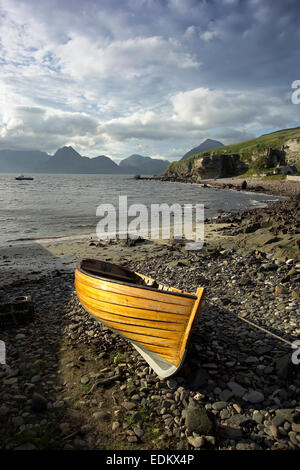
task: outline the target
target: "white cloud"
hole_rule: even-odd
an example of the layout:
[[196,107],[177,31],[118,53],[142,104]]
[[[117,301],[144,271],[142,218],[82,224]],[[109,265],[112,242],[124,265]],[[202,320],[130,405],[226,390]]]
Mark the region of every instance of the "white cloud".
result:
[[204,33],[200,34],[200,38],[204,40],[205,41],[210,41],[214,38],[219,36],[219,33],[216,31],[205,31]]
[[192,36],[196,33],[197,27],[196,29],[195,25],[191,25],[187,27],[185,31],[183,36],[186,38],[188,38]]
[[[95,145],[96,141],[105,140],[98,133],[98,128],[99,124],[97,120],[83,113],[73,113],[49,110],[37,107],[33,108],[20,106],[12,109],[3,114],[3,119],[0,125],[0,137],[5,142],[16,142],[13,148],[19,147],[20,141],[24,141],[24,148],[37,148],[37,143],[39,143],[44,150],[46,144],[49,150],[56,150],[53,146],[52,142],[60,142],[60,146],[70,142],[78,145],[82,148]],[[7,147],[0,141],[1,147]]]
[[191,55],[180,50],[180,44],[171,39],[167,40],[157,36],[149,37],[138,37],[122,41],[115,41],[107,45],[93,43],[87,37],[81,36],[76,36],[66,43],[57,47],[55,52],[63,71],[75,78],[82,78],[91,76],[102,77],[113,77],[116,75],[120,76],[124,79],[129,79],[147,75],[153,73],[159,69],[168,67],[183,68],[194,68],[200,65]]
[[298,110],[285,100],[285,96],[277,96],[275,90],[261,89],[254,92],[245,90],[241,91],[227,90],[220,89],[214,90],[206,88],[198,88],[185,92],[181,92],[174,95],[171,99],[174,111],[173,118],[175,121],[188,123],[207,129],[212,128],[234,126],[241,127],[242,125],[246,129],[256,129],[262,127],[283,127],[288,123],[296,122],[297,118]]

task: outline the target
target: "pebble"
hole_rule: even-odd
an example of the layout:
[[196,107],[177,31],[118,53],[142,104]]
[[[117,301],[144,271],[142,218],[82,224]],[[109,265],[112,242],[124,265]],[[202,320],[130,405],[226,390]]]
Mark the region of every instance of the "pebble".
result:
[[234,410],[238,413],[240,413],[238,414],[242,413],[242,409],[240,405],[235,403],[233,405]]
[[140,426],[139,425],[135,425],[134,427],[133,425],[133,430],[137,437],[141,438],[144,434],[144,432]]
[[16,335],[15,338],[17,340],[21,340],[26,338],[26,335],[21,333],[20,333]]
[[114,432],[118,429],[120,428],[120,422],[116,421],[112,423],[112,431]]
[[100,421],[109,421],[111,418],[111,414],[109,412],[103,411],[99,411],[101,412],[94,412],[92,416],[96,419]]
[[168,380],[167,381],[167,385],[169,389],[174,390],[176,389],[178,385],[176,381],[177,380],[170,379]]
[[130,411],[131,410],[135,409],[137,406],[137,404],[133,402],[131,402],[125,401],[123,404],[123,405],[126,409]]
[[192,445],[192,446],[196,448],[200,448],[204,446],[205,444],[205,438],[201,436],[197,436],[197,435],[195,436],[188,436],[187,439],[188,443]]
[[258,391],[253,390],[245,394],[243,397],[244,400],[254,404],[257,403],[264,401],[264,394]]
[[47,408],[47,400],[42,395],[38,393],[34,393],[32,397],[31,403],[31,407],[34,412],[42,412],[46,410]]
[[41,379],[42,378],[38,375],[36,375],[31,378],[31,383],[33,384],[38,383]]
[[247,450],[245,451],[254,450],[259,450],[263,449],[257,444],[252,442],[247,441],[245,442],[240,442],[236,444],[236,450]]
[[246,393],[246,389],[240,385],[234,382],[230,382],[227,384],[229,388],[232,392],[234,397],[241,397]]
[[253,421],[254,419],[257,423],[261,424],[263,422],[264,418],[261,412],[257,410],[256,409],[253,413]]
[[220,402],[216,402],[212,404],[212,408],[215,410],[219,411],[222,410],[227,407],[228,403],[224,401],[218,401]]
[[89,377],[85,376],[82,376],[80,380],[81,384],[85,385],[89,383],[90,381]]
[[10,411],[10,410],[7,406],[3,405],[0,408],[0,417],[3,417],[8,415]]
[[18,426],[18,427],[22,425],[24,423],[24,419],[22,417],[19,416],[11,418],[11,421],[14,426]]
[[227,402],[230,398],[234,396],[233,392],[227,389],[226,389],[222,391],[219,395],[220,400],[223,401]]
[[205,436],[205,441],[209,443],[211,446],[215,447],[216,443],[216,438],[213,436]]

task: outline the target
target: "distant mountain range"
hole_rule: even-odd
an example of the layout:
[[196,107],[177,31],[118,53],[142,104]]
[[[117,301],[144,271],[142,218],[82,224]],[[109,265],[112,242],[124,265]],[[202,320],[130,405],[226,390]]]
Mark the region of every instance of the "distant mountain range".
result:
[[204,151],[209,150],[223,146],[225,145],[217,140],[207,139],[206,140],[196,147],[187,152],[181,159],[182,160],[183,160],[193,155]]
[[0,172],[25,173],[52,173],[115,174],[137,174],[146,175],[161,174],[166,168],[170,162],[166,160],[155,159],[135,154],[121,161],[119,166],[108,157],[103,155],[93,158],[82,156],[71,147],[66,146],[61,148],[52,156],[40,151],[6,150],[0,150]]
[[119,166],[108,157],[103,155],[96,157],[92,159],[84,156],[82,156],[71,147],[64,147],[58,150],[57,150],[54,156],[49,156],[41,169],[42,172],[49,173],[104,173],[109,174],[118,173]]
[[154,158],[146,157],[136,154],[134,154],[129,157],[125,159],[120,162],[119,167],[125,172],[131,174],[134,172],[137,172],[138,168],[142,169],[138,173],[151,174],[162,174],[170,162],[166,160],[152,159]]
[[[170,162],[168,160],[156,159],[136,154],[134,154],[122,160],[118,165],[111,159],[105,155],[101,155],[94,158],[89,158],[81,155],[70,146],[64,146],[56,151],[55,155],[49,155],[48,153],[40,151],[16,150],[0,150],[0,173],[6,172],[13,173],[43,173],[108,174],[123,174],[160,175],[165,171]],[[207,138],[202,144],[192,149],[183,156],[181,161],[196,153],[222,146],[221,142]]]

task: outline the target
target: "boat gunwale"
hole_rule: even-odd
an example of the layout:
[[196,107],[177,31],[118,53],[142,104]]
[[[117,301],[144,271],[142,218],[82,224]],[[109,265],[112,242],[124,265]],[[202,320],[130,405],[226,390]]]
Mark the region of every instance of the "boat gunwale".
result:
[[79,265],[76,269],[81,273],[89,277],[90,277],[108,282],[110,282],[113,284],[117,284],[124,285],[130,287],[147,290],[150,291],[174,296],[187,298],[196,300],[197,296],[194,294],[188,294],[163,290],[147,286],[139,285],[122,281],[110,279],[105,277],[94,275],[96,274],[91,274],[86,271]]

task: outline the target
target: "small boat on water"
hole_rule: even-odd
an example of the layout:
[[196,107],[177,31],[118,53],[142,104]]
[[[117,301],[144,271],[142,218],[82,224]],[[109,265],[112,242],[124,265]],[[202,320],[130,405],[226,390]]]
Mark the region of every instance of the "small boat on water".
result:
[[176,373],[184,361],[192,329],[198,319],[204,299],[204,289],[200,287],[195,294],[193,294],[160,284],[148,277],[141,274],[132,272],[121,266],[94,259],[84,259],[75,271],[75,286],[77,295],[82,305],[92,317],[101,322],[115,333],[119,334],[129,340],[136,349],[149,364],[158,376],[165,378]]
[[34,180],[34,178],[32,177],[21,175],[17,177],[14,179],[20,181],[27,180]]

